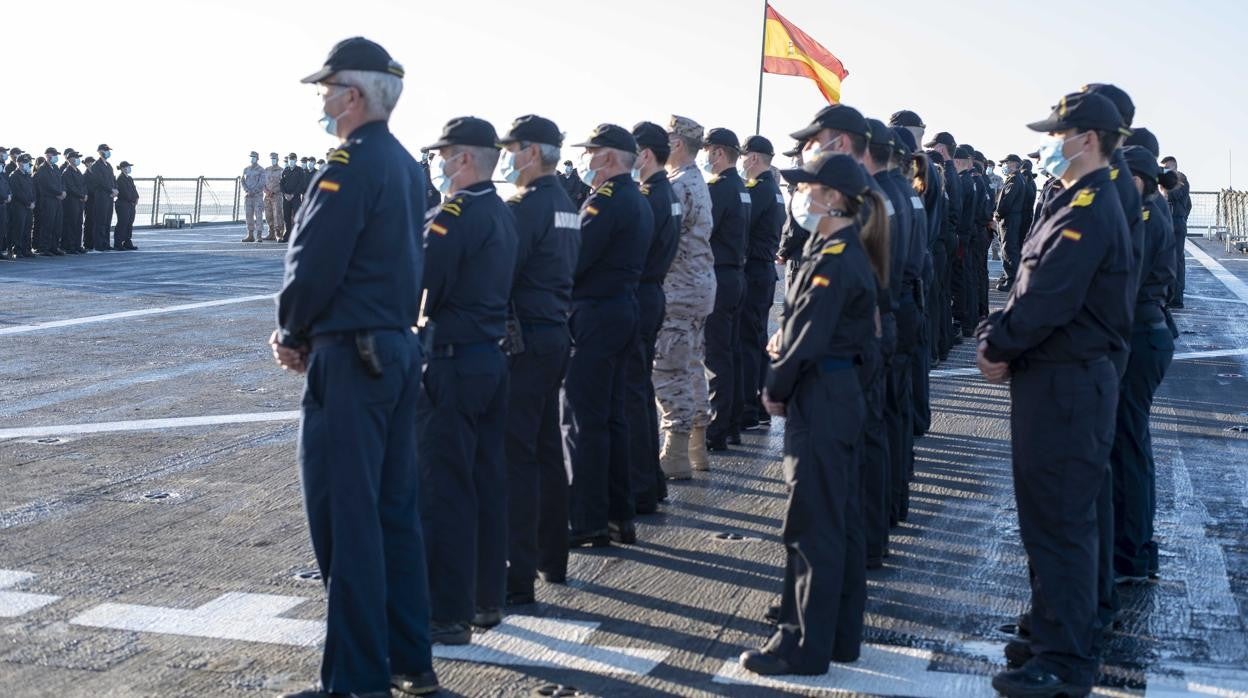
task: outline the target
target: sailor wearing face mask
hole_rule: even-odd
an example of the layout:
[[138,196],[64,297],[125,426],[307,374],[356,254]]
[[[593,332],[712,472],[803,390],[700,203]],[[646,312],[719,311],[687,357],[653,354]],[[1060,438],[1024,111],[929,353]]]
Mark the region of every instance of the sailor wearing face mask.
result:
[[132,234],[138,200],[138,191],[131,175],[132,169],[131,163],[124,161],[119,165],[120,173],[117,179],[118,194],[115,206],[117,215],[117,224],[114,239],[114,250],[120,250],[132,251],[139,249],[132,243]]
[[61,248],[70,254],[81,254],[87,252],[83,246],[83,207],[87,198],[87,189],[82,173],[78,168],[81,162],[79,153],[72,149],[66,149],[65,154],[67,161],[61,168],[62,177],[67,195],[62,204],[62,221]]
[[34,255],[31,245],[31,218],[36,199],[34,185],[30,176],[32,169],[31,159],[28,153],[22,153],[17,158],[17,167],[8,176],[11,192],[11,199],[8,205],[8,238],[5,246],[9,253],[9,258],[28,258]]
[[37,193],[37,204],[34,223],[34,244],[38,254],[42,256],[57,256],[66,254],[59,247],[62,226],[61,207],[66,195],[60,171],[57,166],[60,153],[54,148],[50,147],[45,150],[46,163],[37,170],[33,177]]
[[[8,210],[13,198],[8,175],[0,174],[0,260],[9,260],[13,259],[8,240]],[[0,145],[0,171],[5,167],[8,156],[8,151]]]

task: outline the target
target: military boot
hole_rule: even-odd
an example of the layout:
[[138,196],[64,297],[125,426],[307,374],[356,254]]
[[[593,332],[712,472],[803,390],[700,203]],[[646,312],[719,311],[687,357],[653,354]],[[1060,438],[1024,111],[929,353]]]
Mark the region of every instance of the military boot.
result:
[[699,471],[706,471],[710,470],[709,463],[709,455],[707,450],[706,437],[706,427],[694,427],[690,436],[689,449],[689,461],[692,469]]
[[664,430],[665,439],[660,455],[660,465],[663,472],[668,479],[675,480],[686,480],[692,477],[690,462],[690,435],[686,433]]

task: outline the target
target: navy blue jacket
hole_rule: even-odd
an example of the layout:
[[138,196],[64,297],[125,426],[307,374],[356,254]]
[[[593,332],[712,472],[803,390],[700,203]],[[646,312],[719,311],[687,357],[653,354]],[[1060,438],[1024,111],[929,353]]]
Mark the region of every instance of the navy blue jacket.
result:
[[683,212],[664,170],[660,170],[641,184],[640,191],[650,205],[654,224],[654,235],[646,259],[641,277],[641,283],[662,284],[678,250]]
[[730,168],[708,180],[711,201],[713,225],[710,240],[715,266],[740,268],[746,259],[746,243],[750,218],[750,197],[741,178],[735,168]]
[[508,200],[507,204],[514,215],[517,237],[514,274],[511,291],[511,301],[515,314],[524,323],[564,324],[569,317],[573,279],[580,246],[580,217],[575,207],[555,175],[547,175],[534,180]]
[[763,263],[771,266],[774,274],[775,259],[780,243],[781,231],[788,216],[784,200],[772,171],[768,169],[763,171],[755,178],[745,183],[750,200],[749,225],[746,257],[747,261]]
[[654,233],[654,221],[650,206],[644,199],[636,182],[626,173],[614,177],[597,187],[586,200],[581,209],[581,247],[575,274],[573,296],[575,300],[616,297],[636,292]]

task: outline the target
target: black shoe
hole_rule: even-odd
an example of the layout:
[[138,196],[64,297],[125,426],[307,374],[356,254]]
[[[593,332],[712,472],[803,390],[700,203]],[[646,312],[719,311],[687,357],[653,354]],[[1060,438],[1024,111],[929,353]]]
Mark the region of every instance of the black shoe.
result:
[[706,443],[707,452],[720,452],[728,450],[728,446],[727,439],[715,439],[707,438]]
[[1129,575],[1117,574],[1114,579],[1115,585],[1122,586],[1130,586],[1144,584],[1149,582],[1150,577],[1146,575],[1141,576],[1133,575]]
[[649,515],[657,513],[658,509],[657,501],[645,501],[635,503],[635,513],[639,515]]
[[1009,670],[997,674],[992,680],[992,687],[1007,698],[1055,698],[1060,695],[1069,698],[1080,698],[1090,693],[1090,687],[1082,687],[1067,683],[1052,673],[1034,666],[1028,666],[1019,669]]
[[536,603],[535,594],[534,589],[530,589],[523,591],[507,591],[505,599],[505,605],[509,607],[514,606],[530,605]]
[[740,655],[739,662],[742,667],[753,673],[766,676],[796,674],[796,673],[785,658],[759,650],[748,650]]
[[124,247],[120,245],[113,245],[111,249],[115,251],[124,251]]
[[740,434],[733,434],[728,436],[726,440],[729,445],[741,445],[742,443]]
[[749,431],[754,430],[760,428],[761,424],[760,420],[754,419],[744,420],[741,426],[741,431]]
[[597,533],[593,534],[571,535],[569,539],[569,548],[572,549],[586,547],[601,548],[610,546],[611,539],[608,533]]
[[80,254],[86,254],[88,250],[88,248],[83,247],[80,247],[76,248],[75,253]]
[[389,690],[381,692],[357,693],[351,693],[329,692],[318,686],[312,688],[292,693],[285,693],[278,696],[278,698],[340,698],[349,696],[355,698],[390,698],[392,694]]
[[544,583],[552,584],[565,585],[567,582],[566,571],[561,573],[554,573],[538,570],[538,576]]
[[496,608],[486,608],[484,609],[477,609],[472,621],[471,625],[481,628],[493,628],[500,624],[502,620],[502,613],[500,609]]
[[1173,309],[1184,309],[1184,302],[1172,302],[1166,307]]
[[631,521],[617,522],[612,521],[608,523],[609,537],[611,541],[620,544],[631,545],[637,543],[636,530],[634,525]]
[[57,248],[51,249],[52,255],[61,256],[65,256],[67,253],[63,249]]
[[121,249],[129,251],[134,251],[138,249],[132,242],[127,241],[121,248]]
[[57,255],[49,251],[40,251],[35,254],[41,257],[53,257]]
[[431,640],[432,644],[451,645],[465,645],[470,643],[472,634],[469,624],[460,622],[445,623],[433,621],[430,628]]
[[440,687],[436,673],[432,669],[416,674],[397,674],[391,676],[391,686],[400,693],[408,695],[428,695],[438,692]]
[[778,624],[780,620],[781,608],[781,604],[773,604],[768,606],[768,608],[764,614],[764,620],[773,624]]
[[769,426],[771,423],[771,415],[764,413],[758,419],[759,424]]
[[1007,667],[1011,669],[1016,669],[1025,665],[1034,655],[1029,641],[1018,639],[1009,641],[1004,649]]
[[1030,615],[1029,611],[1020,614],[1017,621],[1016,630],[1016,634],[1019,638],[1028,639],[1031,637],[1030,626]]

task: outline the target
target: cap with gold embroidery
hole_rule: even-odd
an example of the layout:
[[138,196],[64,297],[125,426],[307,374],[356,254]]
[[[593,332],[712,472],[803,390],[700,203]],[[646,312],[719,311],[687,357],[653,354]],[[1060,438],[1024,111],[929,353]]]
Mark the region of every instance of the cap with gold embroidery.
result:
[[1129,135],[1130,131],[1126,127],[1122,116],[1111,100],[1095,92],[1079,92],[1066,95],[1055,105],[1049,118],[1028,124],[1028,128],[1035,131],[1047,133],[1077,128],[1101,131],[1111,131]]
[[302,79],[301,83],[318,83],[323,82],[340,71],[349,70],[386,73],[400,78],[404,78],[404,71],[401,65],[392,59],[389,53],[378,44],[362,37],[352,37],[339,42],[331,50],[322,69]]

